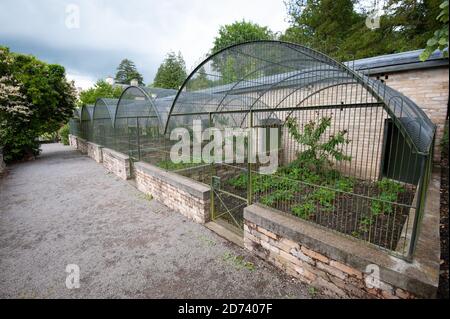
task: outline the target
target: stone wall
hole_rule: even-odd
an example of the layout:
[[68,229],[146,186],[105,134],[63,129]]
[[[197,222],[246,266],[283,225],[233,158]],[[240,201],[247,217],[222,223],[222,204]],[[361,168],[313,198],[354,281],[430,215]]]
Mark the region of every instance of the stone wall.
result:
[[332,297],[353,298],[383,298],[398,299],[417,298],[434,298],[438,287],[440,254],[439,237],[439,173],[434,173],[427,196],[423,221],[412,263],[396,257],[376,247],[355,239],[346,237],[293,216],[257,204],[244,208],[244,243],[246,248],[265,260],[301,281],[319,289]]
[[86,154],[87,154],[87,144],[88,142],[86,140],[79,137],[77,137],[76,140],[77,148],[81,153]]
[[147,194],[151,194],[154,198],[169,207],[198,223],[207,223],[210,219],[210,188],[206,185],[180,175],[170,172],[165,171],[148,163],[136,162],[134,165],[134,172],[137,188],[141,191]]
[[103,162],[103,166],[109,171],[113,173],[122,179],[126,180],[131,178],[131,164],[129,156],[115,151],[107,148],[102,148]]
[[68,137],[69,141],[69,144],[71,147],[78,148],[77,141],[77,136],[71,134],[70,133]]
[[99,145],[91,142],[88,142],[87,145],[87,155],[93,159],[98,163],[100,163],[103,161],[102,150],[102,146]]

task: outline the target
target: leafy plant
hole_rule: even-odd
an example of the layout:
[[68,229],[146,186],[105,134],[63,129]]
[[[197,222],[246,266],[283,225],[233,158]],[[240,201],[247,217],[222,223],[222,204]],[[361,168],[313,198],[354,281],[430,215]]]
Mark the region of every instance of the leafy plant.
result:
[[122,93],[123,89],[120,87],[113,86],[105,81],[103,80],[98,80],[94,86],[88,89],[81,91],[79,97],[78,105],[82,105],[95,104],[98,98],[119,98]]
[[297,204],[292,207],[292,210],[293,214],[301,218],[305,219],[309,219],[312,214],[316,211],[316,207],[312,201],[308,200],[307,200],[301,204]]
[[0,47],[0,140],[4,147],[4,158],[6,162],[34,157],[39,154],[39,144],[38,137],[46,133],[54,133],[72,116],[76,98],[73,83],[66,80],[65,69],[61,66],[43,62],[30,55],[19,54],[10,52],[8,48]]
[[376,216],[387,213],[393,213],[393,205],[390,203],[397,201],[398,195],[406,190],[404,186],[397,182],[386,178],[381,179],[383,180],[377,182],[376,184],[380,191],[379,195],[377,197],[378,200],[373,200],[371,203],[371,212]]
[[312,286],[311,285],[308,289],[308,292],[310,296],[314,297],[316,296],[318,292],[316,288]]
[[254,271],[255,267],[253,263],[245,260],[243,255],[234,255],[233,253],[229,252],[225,252],[222,258],[224,261],[229,262],[235,266],[237,268],[244,268],[250,271]]
[[446,0],[441,3],[439,7],[441,10],[439,14],[435,19],[441,23],[441,28],[433,32],[433,37],[426,42],[427,46],[423,52],[421,53],[420,58],[423,61],[427,60],[436,49],[439,49],[442,53],[444,57],[448,57],[449,37],[449,2],[450,1]]
[[315,201],[319,204],[323,211],[327,211],[328,212],[333,210],[333,202],[335,198],[336,193],[333,191],[328,189],[322,188],[318,188],[311,194],[310,198]]
[[169,52],[165,59],[158,69],[154,79],[153,86],[161,88],[174,89],[178,89],[183,83],[187,76],[185,62],[180,52],[177,55],[173,52]]
[[290,188],[291,189],[277,189],[267,195],[261,198],[261,202],[262,204],[270,206],[278,202],[286,201],[291,200],[294,198],[294,189]]
[[362,218],[359,225],[359,230],[362,232],[368,232],[370,228],[373,223],[373,216],[364,216],[366,217],[362,217]]
[[307,149],[298,154],[298,159],[308,167],[308,168],[313,169],[317,172],[321,172],[333,165],[332,160],[341,161],[350,161],[351,157],[344,154],[342,146],[351,142],[346,137],[348,131],[344,130],[339,131],[334,135],[330,135],[327,140],[323,136],[326,131],[331,125],[332,117],[323,117],[315,121],[312,120],[304,126],[303,132],[300,132],[298,126],[296,118],[289,118],[286,122],[289,132],[298,143],[305,146]]
[[133,80],[137,80],[139,85],[143,85],[143,77],[138,71],[133,61],[132,61],[128,59],[123,59],[120,63],[117,69],[117,72],[115,77],[115,81],[118,83],[125,84],[129,84]]
[[69,131],[69,126],[70,125],[66,124],[59,129],[58,134],[61,141],[64,145],[69,145],[69,137],[68,139]]

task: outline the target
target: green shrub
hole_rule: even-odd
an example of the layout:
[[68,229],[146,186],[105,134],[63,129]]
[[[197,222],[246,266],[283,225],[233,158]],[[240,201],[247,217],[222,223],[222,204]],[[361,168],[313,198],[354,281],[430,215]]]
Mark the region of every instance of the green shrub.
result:
[[67,81],[65,71],[62,66],[42,62],[30,55],[11,53],[8,48],[0,47],[0,140],[4,147],[4,161],[9,162],[26,159],[36,156],[39,152],[39,138],[48,133],[56,132],[62,123],[68,120],[72,116],[76,98],[74,85]]
[[70,125],[66,124],[60,128],[58,132],[59,137],[61,141],[64,145],[69,145],[69,126]]
[[294,139],[300,144],[304,146],[307,149],[298,154],[298,159],[302,162],[304,166],[314,170],[318,173],[322,172],[332,166],[332,160],[341,161],[350,161],[351,157],[344,154],[343,149],[344,145],[351,142],[346,137],[348,131],[344,130],[339,131],[334,135],[330,135],[327,140],[323,136],[332,123],[332,116],[319,118],[316,122],[312,120],[304,126],[303,132],[300,132],[295,118],[289,118],[286,122],[289,132]]
[[297,216],[304,219],[309,219],[312,214],[316,211],[316,207],[312,201],[308,200],[301,204],[297,204],[292,207],[292,213]]
[[404,192],[405,190],[404,186],[398,182],[385,178],[381,179],[383,180],[377,182],[376,184],[380,191],[379,195],[377,196],[378,200],[373,200],[371,204],[371,211],[374,216],[379,216],[377,215],[388,213],[388,214],[393,212],[393,206],[390,202],[396,202],[400,193]]

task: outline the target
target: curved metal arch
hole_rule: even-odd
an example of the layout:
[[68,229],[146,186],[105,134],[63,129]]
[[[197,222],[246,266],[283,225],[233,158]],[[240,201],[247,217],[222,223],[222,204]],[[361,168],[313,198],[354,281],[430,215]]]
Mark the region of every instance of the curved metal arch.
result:
[[[161,127],[166,124],[164,122],[163,124],[158,110],[156,107],[155,103],[153,101],[155,100],[150,96],[149,96],[147,92],[140,87],[138,86],[128,86],[121,94],[117,102],[117,106],[115,111],[113,123],[113,127],[115,127],[116,118],[120,103],[121,102],[124,95],[128,90],[133,89],[137,89],[146,97],[150,104],[158,119],[159,124],[160,122],[160,127]],[[167,122],[168,120],[170,116],[168,116]]]
[[[170,108],[164,130],[164,133],[167,133],[168,126],[173,112],[180,95],[186,88],[188,83],[200,68],[220,54],[228,50],[231,52],[236,52],[235,48],[241,47],[249,44],[266,43],[279,44],[279,45],[306,56],[320,63],[336,68],[336,71],[340,71],[346,74],[358,84],[362,86],[377,102],[381,103],[382,107],[392,119],[395,124],[403,134],[411,143],[414,147],[415,152],[424,153],[423,147],[421,151],[421,141],[415,141],[412,135],[411,129],[406,128],[396,113],[396,104],[387,103],[386,99],[393,95],[394,90],[381,83],[374,80],[365,75],[359,73],[348,66],[316,50],[298,44],[275,40],[258,40],[256,41],[249,41],[232,45],[217,51],[202,61],[189,75],[185,80],[176,95]],[[431,145],[432,135],[430,138],[430,131],[433,131],[433,124],[425,114],[418,111],[419,107],[414,103],[407,99],[407,108],[404,113],[411,117],[417,114],[423,122],[425,128],[426,146]]]
[[[246,77],[242,77],[236,81],[232,87],[228,90],[221,100],[218,105],[218,109],[220,106],[229,94],[235,87],[241,83],[246,82],[248,81],[248,77],[258,72],[274,66],[275,65],[264,65],[263,67],[259,68],[256,69],[249,73],[244,76]],[[257,84],[266,85],[263,83],[259,83]],[[292,59],[291,61],[297,61],[293,59]]]
[[[319,89],[313,92],[304,98],[298,103],[296,104],[296,108],[297,107],[305,101],[312,96],[332,87],[343,85],[354,84],[359,82],[342,82],[344,83],[333,84]],[[293,94],[299,90],[304,88],[304,86],[300,86],[293,91],[291,92],[282,99],[275,107],[271,108],[271,114],[275,114],[276,110],[277,112],[277,107],[284,101]],[[322,80],[318,80],[313,82],[307,83],[307,85],[318,83],[324,80],[323,78]],[[286,118],[290,118],[288,117],[295,111],[290,111],[287,116]],[[242,121],[241,125],[241,127],[243,123]]]
[[[221,102],[221,104],[217,106],[216,110],[219,111],[219,107],[222,107],[222,109],[226,109],[229,105],[232,102],[236,100],[243,100],[243,98],[254,99],[254,98],[250,96],[240,95],[234,95],[234,96],[224,103]],[[231,115],[236,126],[238,126],[238,124],[233,116],[234,115]],[[264,102],[260,102],[263,104],[267,106]],[[214,114],[213,117],[214,118],[217,114]],[[244,119],[245,117],[247,115],[244,115]],[[245,112],[245,110],[242,111]],[[242,127],[242,122],[241,125]]]
[[[97,102],[94,104],[93,116],[93,120],[95,120],[96,112],[99,105],[99,103],[103,103],[103,104],[106,108],[113,126],[114,126],[113,117],[115,115],[111,114],[111,113],[108,107],[109,104],[106,102],[106,98],[99,98],[95,101]],[[119,99],[110,99],[116,101],[116,110],[117,108]]]
[[[222,53],[233,48],[254,43],[266,43],[279,44],[310,57],[312,59],[316,61],[320,61],[324,63],[333,64],[353,74],[355,72],[350,69],[343,64],[316,50],[307,47],[302,45],[289,42],[277,40],[258,40],[254,41],[248,41],[231,45],[215,52],[202,61],[188,76],[184,81],[177,93],[168,114],[168,116],[164,130],[164,133],[167,133],[168,124],[173,110],[178,99],[183,90],[186,86],[190,79],[196,74],[198,70],[215,57]],[[294,49],[298,47],[298,50]]]
[[93,118],[93,110],[92,113],[88,111],[90,110],[88,109],[94,109],[94,105],[84,105],[81,107],[80,114],[80,122],[84,121],[83,120],[83,114],[87,113],[88,117],[89,117],[89,121],[92,122]]

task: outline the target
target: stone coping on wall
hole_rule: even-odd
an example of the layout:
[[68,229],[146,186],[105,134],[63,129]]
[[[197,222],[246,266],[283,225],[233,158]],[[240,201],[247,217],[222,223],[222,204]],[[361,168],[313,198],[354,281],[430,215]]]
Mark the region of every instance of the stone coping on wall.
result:
[[125,154],[116,151],[108,148],[102,148],[102,158],[103,166],[109,171],[113,173],[122,179],[126,180],[131,178],[131,162],[129,156]]
[[83,154],[87,154],[87,140],[83,139],[84,138],[77,137],[77,146],[76,144],[77,149],[83,153]]
[[414,258],[411,263],[391,255],[387,252],[365,243],[336,233],[300,219],[300,218],[257,204],[249,206],[244,209],[244,217],[245,221],[255,225],[261,231],[267,230],[275,235],[306,246],[311,250],[326,258],[348,266],[362,273],[366,273],[368,265],[377,265],[380,270],[380,277],[382,281],[418,297],[429,298],[435,298],[439,279],[440,244],[439,237],[439,190],[440,186],[439,173],[435,172],[429,187],[423,220]]
[[202,224],[209,222],[210,218],[210,188],[203,184],[172,172],[166,171],[160,168],[147,163],[137,162],[133,166],[134,173],[137,188],[144,193],[149,194],[154,198],[170,208],[195,221]]
[[134,162],[134,169],[139,169],[152,176],[164,181],[168,184],[186,192],[191,195],[197,198],[204,200],[209,200],[210,194],[210,187],[202,183],[196,181],[184,176],[168,171],[147,163],[143,162]]
[[102,163],[103,159],[102,152],[102,148],[104,148],[100,145],[92,142],[87,142],[87,155],[93,159],[98,163]]

